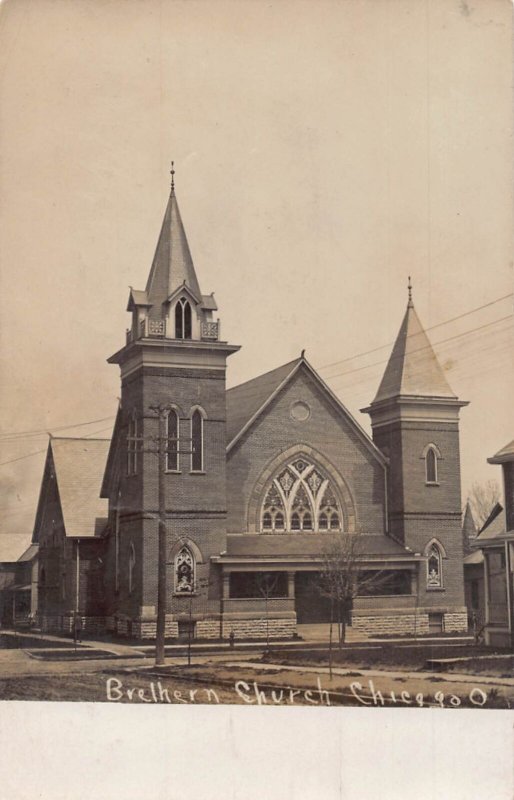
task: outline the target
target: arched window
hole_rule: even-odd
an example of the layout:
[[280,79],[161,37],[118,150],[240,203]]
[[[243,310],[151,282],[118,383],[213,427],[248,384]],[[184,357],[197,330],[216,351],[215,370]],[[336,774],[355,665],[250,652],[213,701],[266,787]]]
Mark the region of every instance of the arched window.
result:
[[136,562],[136,558],[135,549],[133,543],[131,543],[129,552],[128,569],[128,590],[130,595],[133,591],[134,585],[134,570]]
[[184,545],[178,552],[175,558],[175,593],[180,594],[191,593],[194,591],[195,579],[195,563],[193,555],[188,547]]
[[442,557],[441,550],[434,542],[430,547],[427,556],[427,588],[441,588],[443,584],[442,579]]
[[265,491],[261,512],[261,530],[268,533],[282,531],[342,531],[342,511],[329,478],[321,469],[303,458],[297,458],[279,471],[276,477],[272,479]]
[[199,472],[203,471],[203,417],[199,410],[194,410],[191,420],[191,434],[192,446],[191,467],[191,471],[195,472]]
[[426,449],[425,456],[425,467],[426,483],[431,484],[438,482],[438,475],[437,464],[438,454],[434,446],[430,446]]
[[137,472],[137,452],[139,448],[138,435],[138,423],[136,410],[134,409],[128,425],[127,448],[127,476],[135,475]]
[[175,308],[175,337],[179,339],[192,339],[192,312],[190,303],[185,297],[181,297],[177,302]]
[[166,440],[167,444],[166,453],[166,470],[175,472],[179,470],[179,455],[178,451],[179,437],[179,418],[177,412],[171,408],[166,418]]

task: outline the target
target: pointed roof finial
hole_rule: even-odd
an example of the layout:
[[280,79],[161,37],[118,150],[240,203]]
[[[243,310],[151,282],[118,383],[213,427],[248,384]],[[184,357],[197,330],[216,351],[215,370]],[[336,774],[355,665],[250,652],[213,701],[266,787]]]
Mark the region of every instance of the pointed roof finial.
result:
[[413,307],[412,292],[412,288],[411,277],[409,274],[408,279],[408,307]]
[[174,166],[174,161],[171,161],[171,168],[170,172],[171,176],[171,191],[174,192],[175,185],[174,182],[174,177],[175,173]]

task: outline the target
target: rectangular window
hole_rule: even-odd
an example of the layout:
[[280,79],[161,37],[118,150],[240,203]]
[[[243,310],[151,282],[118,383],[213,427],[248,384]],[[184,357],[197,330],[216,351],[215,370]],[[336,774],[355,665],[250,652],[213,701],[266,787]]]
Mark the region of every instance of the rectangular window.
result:
[[287,572],[232,572],[230,576],[229,594],[230,598],[252,598],[257,599],[288,598]]
[[358,584],[357,596],[376,596],[399,595],[407,595],[411,594],[411,576],[408,570],[369,570],[360,572],[357,580]]

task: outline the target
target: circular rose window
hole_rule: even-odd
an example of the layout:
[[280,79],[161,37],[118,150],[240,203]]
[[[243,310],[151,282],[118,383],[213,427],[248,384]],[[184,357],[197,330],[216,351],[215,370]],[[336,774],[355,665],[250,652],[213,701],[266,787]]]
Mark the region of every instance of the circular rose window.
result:
[[290,413],[291,417],[296,421],[301,422],[306,421],[310,416],[311,411],[309,406],[305,402],[301,401],[297,401],[291,406]]

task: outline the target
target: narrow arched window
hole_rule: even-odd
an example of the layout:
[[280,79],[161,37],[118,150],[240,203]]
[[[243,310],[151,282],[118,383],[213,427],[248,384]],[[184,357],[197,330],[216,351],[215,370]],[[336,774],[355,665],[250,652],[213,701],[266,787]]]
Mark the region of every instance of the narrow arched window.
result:
[[177,412],[172,409],[169,412],[166,418],[166,441],[167,445],[166,450],[166,471],[179,471],[179,455],[178,451],[179,435],[179,418]]
[[133,591],[134,585],[134,570],[136,562],[136,558],[135,549],[133,543],[131,543],[129,552],[128,571],[128,590],[130,595]]
[[427,588],[441,588],[443,584],[442,581],[442,555],[440,549],[436,544],[432,544],[427,556]]
[[191,419],[191,434],[192,446],[191,469],[194,472],[199,472],[203,471],[203,417],[199,410],[195,410]]
[[194,592],[195,576],[195,564],[193,554],[186,545],[180,549],[175,558],[175,593],[181,594]]
[[138,435],[138,424],[136,411],[134,410],[128,425],[127,448],[127,476],[135,475],[137,472],[137,452],[139,448]]
[[189,302],[184,296],[177,301],[175,308],[175,337],[179,339],[192,339],[192,310]]
[[426,452],[425,459],[426,483],[437,483],[437,455],[435,449],[430,446]]

